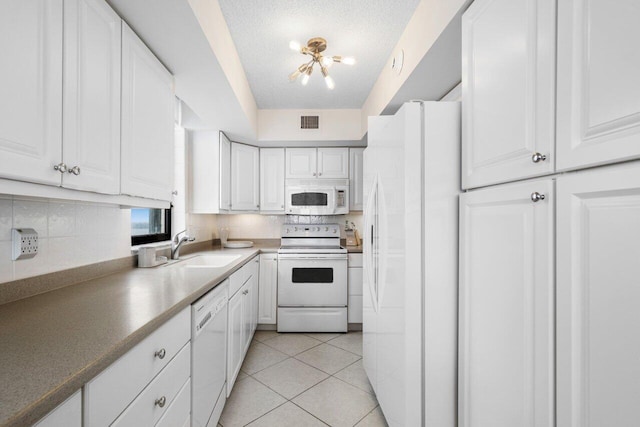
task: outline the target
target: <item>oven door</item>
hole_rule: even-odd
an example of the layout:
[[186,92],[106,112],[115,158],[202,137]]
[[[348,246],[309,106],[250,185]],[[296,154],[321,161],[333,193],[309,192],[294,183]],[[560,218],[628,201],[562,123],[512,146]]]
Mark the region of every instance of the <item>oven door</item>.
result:
[[311,307],[326,306],[347,306],[347,259],[345,254],[279,254],[278,263],[278,307],[295,307],[306,306]]

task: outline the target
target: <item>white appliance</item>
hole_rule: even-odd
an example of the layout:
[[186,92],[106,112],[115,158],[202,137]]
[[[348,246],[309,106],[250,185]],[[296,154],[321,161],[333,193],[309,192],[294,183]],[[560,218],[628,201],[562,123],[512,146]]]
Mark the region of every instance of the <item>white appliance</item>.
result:
[[365,196],[363,254],[364,267],[363,324],[363,364],[389,426],[455,427],[456,423],[457,307],[458,200],[460,189],[460,103],[428,102],[405,103],[394,116],[369,117],[368,146],[364,152],[364,186]]
[[278,297],[277,328],[278,332],[347,332],[347,315],[348,290],[347,285],[347,250],[340,246],[340,227],[336,224],[284,224],[282,231],[281,247],[278,252]]
[[191,355],[192,427],[217,426],[223,408],[226,402],[225,384],[226,375],[227,312],[229,279],[227,279],[207,294],[192,304],[192,348]]
[[286,181],[286,213],[297,215],[330,215],[347,214],[349,211],[349,179],[290,179]]

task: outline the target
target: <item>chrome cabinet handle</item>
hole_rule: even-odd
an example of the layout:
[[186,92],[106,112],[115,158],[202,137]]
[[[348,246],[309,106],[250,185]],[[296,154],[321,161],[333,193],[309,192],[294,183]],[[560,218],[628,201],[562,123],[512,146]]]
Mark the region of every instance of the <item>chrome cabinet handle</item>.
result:
[[318,172],[318,176],[322,176],[322,175],[321,171],[319,174]]
[[165,406],[166,402],[166,398],[167,397],[163,396],[158,399],[155,400],[155,405],[161,407],[159,408],[163,408]]
[[317,176],[317,175],[314,171],[313,176]]
[[534,202],[538,202],[545,199],[545,195],[537,192],[533,192],[531,195],[531,200]]
[[68,173],[76,175],[76,176],[80,175],[81,171],[79,167],[78,166],[74,166],[74,167],[67,170]]
[[284,209],[284,205],[281,205],[281,209]]
[[58,164],[53,166],[53,169],[61,173],[65,173],[67,170],[67,165],[64,163],[60,163]]
[[166,355],[166,350],[163,348],[154,353],[154,357],[156,357],[163,360]]
[[545,157],[547,156],[540,153],[536,152],[532,155],[532,159],[531,157],[533,163],[538,163],[542,161],[545,161],[547,157]]

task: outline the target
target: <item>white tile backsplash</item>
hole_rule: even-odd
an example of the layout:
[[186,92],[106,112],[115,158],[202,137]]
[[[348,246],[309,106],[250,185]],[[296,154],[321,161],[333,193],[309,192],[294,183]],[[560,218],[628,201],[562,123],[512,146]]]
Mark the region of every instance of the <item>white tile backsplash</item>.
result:
[[[130,256],[130,209],[121,209],[117,206],[92,203],[39,199],[30,199],[6,196],[0,196],[0,282],[5,282],[108,260]],[[11,228],[33,228],[39,233],[39,252],[34,259],[11,261]]]

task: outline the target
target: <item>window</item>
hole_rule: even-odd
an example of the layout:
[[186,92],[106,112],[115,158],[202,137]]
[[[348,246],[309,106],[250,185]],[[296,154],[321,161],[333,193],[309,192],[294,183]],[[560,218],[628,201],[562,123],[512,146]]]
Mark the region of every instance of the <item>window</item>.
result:
[[131,208],[131,238],[132,246],[156,242],[171,240],[171,209]]

